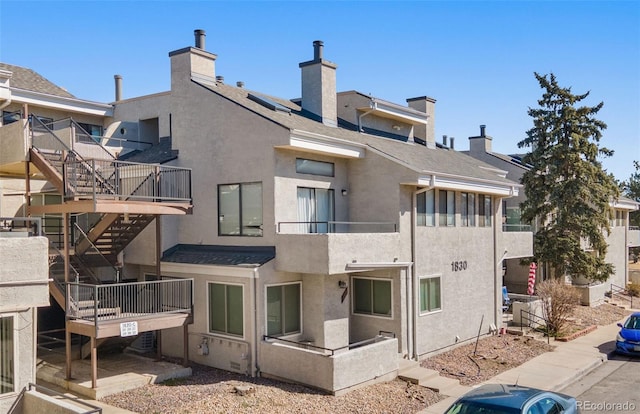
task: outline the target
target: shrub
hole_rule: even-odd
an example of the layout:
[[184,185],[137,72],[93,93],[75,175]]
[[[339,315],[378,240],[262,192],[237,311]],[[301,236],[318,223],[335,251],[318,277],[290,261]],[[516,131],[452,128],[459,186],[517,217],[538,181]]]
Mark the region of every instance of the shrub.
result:
[[580,302],[580,292],[572,286],[566,284],[562,281],[557,279],[551,279],[539,283],[536,289],[537,294],[542,301],[542,312],[547,324],[547,331],[550,336],[559,336],[564,333],[573,310]]
[[640,296],[640,284],[636,283],[629,283],[626,288],[626,292],[628,295],[637,297]]

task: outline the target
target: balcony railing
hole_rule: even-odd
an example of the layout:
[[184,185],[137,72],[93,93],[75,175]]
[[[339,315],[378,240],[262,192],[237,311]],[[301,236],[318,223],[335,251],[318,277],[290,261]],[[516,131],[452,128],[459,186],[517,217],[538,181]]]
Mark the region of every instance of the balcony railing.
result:
[[355,349],[364,346],[372,344],[392,338],[396,338],[395,333],[384,331],[379,331],[379,334],[375,337],[353,343],[342,347],[334,348],[326,348],[313,345],[308,341],[303,340],[299,341],[295,341],[267,335],[262,336],[264,341],[278,341],[302,349],[307,349],[315,351],[328,356],[332,356],[336,353],[342,351]]
[[505,232],[528,232],[532,231],[532,227],[531,225],[519,223],[515,224],[508,224],[508,223],[502,225],[502,231]]
[[153,317],[162,314],[186,313],[191,314],[193,310],[193,279],[170,279],[164,280],[141,282],[96,285],[76,283],[66,283],[66,314],[68,318],[93,322],[96,326],[101,322],[133,318]]
[[307,234],[346,233],[392,233],[397,232],[397,224],[390,222],[358,222],[336,221],[307,221],[305,222],[278,222],[277,229],[278,233],[285,234]]
[[42,223],[41,218],[37,217],[0,217],[0,232],[21,232],[28,236],[42,236]]
[[189,169],[152,164],[134,163],[122,161],[89,159],[89,160],[67,161],[64,166],[65,196],[89,196],[95,199],[100,198],[162,202],[191,202],[191,170]]

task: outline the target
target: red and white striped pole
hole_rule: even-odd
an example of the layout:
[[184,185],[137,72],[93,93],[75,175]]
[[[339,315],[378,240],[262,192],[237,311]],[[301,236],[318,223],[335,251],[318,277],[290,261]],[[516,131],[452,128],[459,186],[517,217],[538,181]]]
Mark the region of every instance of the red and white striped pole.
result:
[[532,262],[529,267],[528,284],[527,294],[529,295],[533,295],[535,290],[535,283],[537,264]]

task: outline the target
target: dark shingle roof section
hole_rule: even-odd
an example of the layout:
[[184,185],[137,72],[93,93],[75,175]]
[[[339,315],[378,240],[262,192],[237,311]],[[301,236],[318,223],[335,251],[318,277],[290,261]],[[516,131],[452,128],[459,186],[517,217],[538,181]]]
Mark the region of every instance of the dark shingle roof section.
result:
[[10,84],[12,88],[20,89],[57,96],[68,98],[74,98],[76,97],[64,89],[56,85],[31,69],[4,63],[0,63],[0,69],[3,70],[12,72],[12,76],[10,80]]
[[275,258],[275,247],[271,246],[232,246],[210,245],[178,244],[164,252],[161,262],[165,262],[210,265],[228,266],[251,267],[260,266]]
[[383,153],[389,157],[405,164],[416,170],[421,171],[467,177],[472,179],[483,180],[510,185],[517,183],[510,179],[502,177],[495,173],[495,167],[458,151],[439,148],[431,149],[419,144],[412,144],[400,141],[394,137],[380,137],[365,133],[360,133],[351,129],[348,123],[339,121],[340,128],[327,126],[311,117],[298,105],[292,101],[270,96],[268,98],[291,109],[291,113],[286,113],[269,109],[249,99],[248,94],[254,92],[244,88],[239,88],[219,83],[215,87],[197,82],[203,87],[260,115],[288,129],[305,131],[361,144]]
[[171,149],[171,137],[165,137],[160,139],[159,143],[145,150],[139,151],[133,151],[118,157],[119,160],[131,162],[146,163],[157,163],[162,164],[178,158],[178,151]]

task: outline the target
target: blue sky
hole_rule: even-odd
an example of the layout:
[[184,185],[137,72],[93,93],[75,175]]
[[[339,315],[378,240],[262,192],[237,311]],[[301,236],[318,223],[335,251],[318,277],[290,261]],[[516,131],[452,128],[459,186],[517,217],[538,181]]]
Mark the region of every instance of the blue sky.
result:
[[58,1],[0,0],[0,61],[30,68],[83,99],[110,103],[114,97],[114,74],[123,75],[123,97],[127,98],[170,90],[168,52],[194,44],[194,29],[206,30],[206,49],[218,55],[215,74],[224,76],[227,83],[244,82],[246,88],[285,98],[300,97],[300,63],[313,58],[313,40],[324,40],[324,58],[337,64],[337,90],[355,90],[404,105],[407,98],[426,95],[436,99],[435,136],[454,136],[456,149],[468,150],[468,137],[479,135],[479,125],[487,124],[487,134],[493,137],[493,151],[508,153],[523,152],[516,146],[533,123],[526,110],[535,106],[542,93],[533,73],[554,73],[561,86],[571,86],[574,93],[592,93],[582,104],[593,106],[603,100],[604,106],[597,117],[608,125],[600,145],[616,151],[613,157],[603,160],[604,167],[622,181],[633,173],[633,160],[640,160],[640,1],[294,1]]

